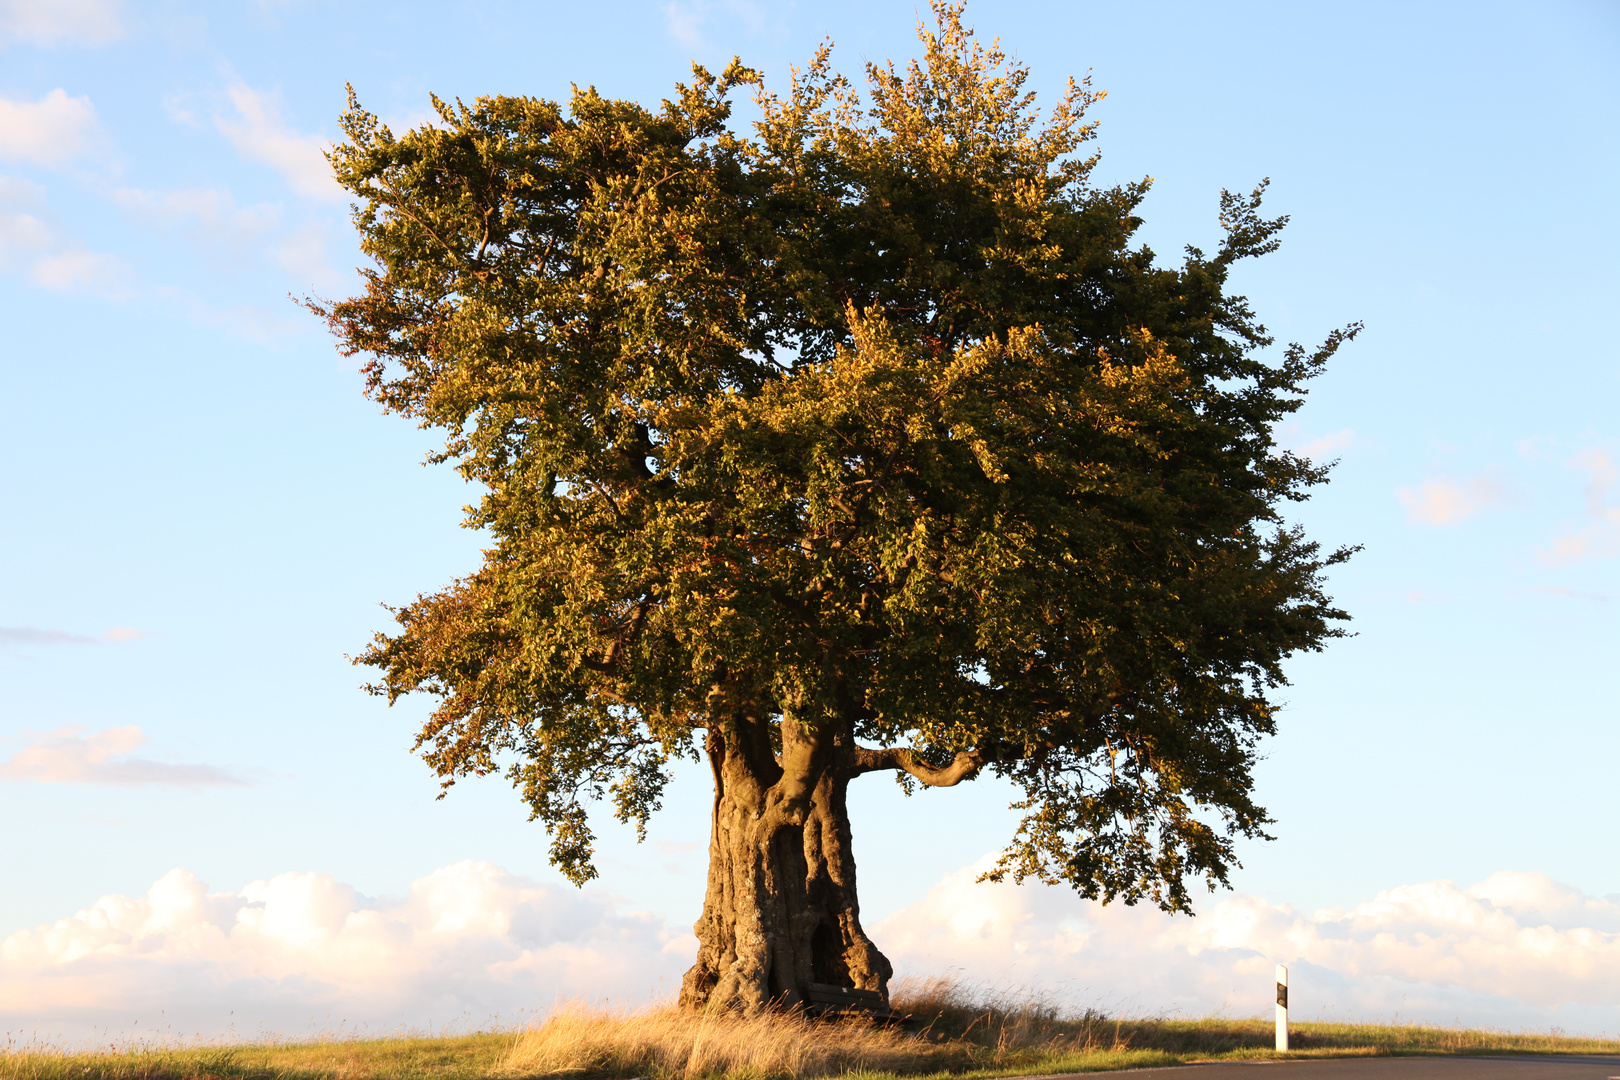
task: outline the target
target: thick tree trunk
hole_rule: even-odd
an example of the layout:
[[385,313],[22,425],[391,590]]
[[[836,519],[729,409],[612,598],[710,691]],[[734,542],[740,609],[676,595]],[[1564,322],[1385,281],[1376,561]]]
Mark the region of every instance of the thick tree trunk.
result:
[[747,1011],[804,1004],[812,982],[873,991],[886,997],[892,967],[861,929],[845,796],[851,773],[841,757],[802,738],[791,721],[782,725],[784,745],[780,764],[772,752],[769,727],[763,722],[744,720],[709,733],[706,745],[716,784],[707,891],[703,913],[694,928],[701,945],[697,959],[682,981],[681,1004],[695,1007],[718,1006]]

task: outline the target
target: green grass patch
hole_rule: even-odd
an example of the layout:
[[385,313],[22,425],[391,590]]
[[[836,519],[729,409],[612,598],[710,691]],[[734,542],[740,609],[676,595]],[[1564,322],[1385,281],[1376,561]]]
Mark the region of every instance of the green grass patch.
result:
[[1275,1054],[1273,1025],[1264,1019],[1115,1019],[1092,1011],[1073,1016],[1029,999],[986,999],[945,981],[898,988],[894,1003],[912,1018],[904,1027],[776,1014],[752,1017],[693,1013],[667,1007],[633,1013],[567,1007],[532,1027],[448,1037],[331,1038],[313,1041],[170,1047],[142,1044],[75,1053],[36,1045],[0,1051],[0,1080],[496,1080],[628,1080],[815,1080],[835,1077],[841,1080],[975,1080],[1044,1074],[1098,1072],[1215,1060],[1386,1055],[1620,1054],[1620,1040],[1401,1024],[1300,1023],[1291,1027],[1291,1053]]

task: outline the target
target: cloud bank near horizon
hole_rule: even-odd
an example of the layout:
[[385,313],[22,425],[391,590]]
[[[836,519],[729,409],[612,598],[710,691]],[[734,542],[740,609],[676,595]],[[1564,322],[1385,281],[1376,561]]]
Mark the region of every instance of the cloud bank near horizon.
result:
[[67,919],[10,934],[0,945],[0,1028],[72,1040],[100,1033],[178,1041],[193,1038],[253,1038],[262,1034],[472,1027],[549,1006],[559,998],[605,999],[636,1005],[677,986],[697,944],[644,913],[620,913],[612,896],[528,882],[488,863],[467,861],[439,869],[414,882],[404,897],[367,898],[328,874],[291,872],[216,894],[187,869],[172,869],[141,898],[108,895]]
[[[68,1040],[142,1033],[162,1039],[255,1037],[259,1034],[470,1027],[514,1021],[569,998],[633,1006],[672,997],[697,948],[693,936],[647,913],[623,911],[612,894],[528,882],[490,864],[468,861],[441,868],[414,882],[404,897],[368,898],[325,874],[287,872],[231,892],[213,893],[189,871],[175,868],[140,898],[107,896],[67,919],[10,934],[0,946],[0,1026]],[[1620,898],[1589,897],[1538,874],[1503,872],[1465,889],[1443,881],[1402,886],[1349,909],[1304,914],[1250,895],[1228,894],[1193,919],[1080,901],[1060,889],[975,883],[977,864],[946,875],[918,901],[870,927],[902,976],[953,975],[993,991],[1031,992],[1077,1008],[1089,1006],[1126,1014],[1253,1015],[1269,1010],[1272,963],[1291,964],[1296,1018],[1417,1021],[1620,1034]]]
[[920,902],[895,912],[871,928],[898,968],[917,973],[953,969],[991,988],[1026,988],[1067,1004],[1129,1015],[1270,1015],[1274,963],[1290,965],[1291,1016],[1297,1020],[1390,1021],[1620,1034],[1620,896],[1591,897],[1538,873],[1500,872],[1466,889],[1447,881],[1402,885],[1353,907],[1305,913],[1250,895],[1229,892],[1200,905],[1197,918],[1168,917],[1152,908],[1080,902],[1056,888],[978,884],[974,879],[994,858],[944,876]]

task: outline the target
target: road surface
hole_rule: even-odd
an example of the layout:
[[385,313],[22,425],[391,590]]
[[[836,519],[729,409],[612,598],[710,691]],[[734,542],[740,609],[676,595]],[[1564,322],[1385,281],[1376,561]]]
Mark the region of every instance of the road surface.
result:
[[[1182,1080],[1620,1080],[1620,1056],[1559,1055],[1555,1056],[1421,1057],[1374,1057],[1214,1063],[1132,1070],[1117,1075],[1135,1078],[1160,1078]],[[1020,1080],[1073,1080],[1069,1077],[1028,1077]]]

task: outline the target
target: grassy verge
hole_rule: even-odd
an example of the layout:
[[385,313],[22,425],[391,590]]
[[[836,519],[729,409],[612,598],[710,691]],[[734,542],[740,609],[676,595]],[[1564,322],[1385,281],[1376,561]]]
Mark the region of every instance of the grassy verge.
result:
[[[898,987],[895,1007],[913,1018],[903,1027],[881,1027],[858,1021],[813,1021],[797,1015],[696,1015],[669,1008],[622,1014],[574,1007],[559,1009],[535,1028],[452,1037],[403,1037],[182,1048],[116,1047],[93,1053],[69,1053],[33,1047],[0,1051],[0,1080],[491,1080],[643,1078],[647,1080],[868,1080],[987,1077],[1101,1071],[1222,1059],[1274,1057],[1272,1025],[1261,1020],[1129,1020],[1089,1012],[1076,1016],[1028,999],[988,1000],[946,980]],[[1620,1041],[1403,1025],[1304,1023],[1291,1028],[1291,1057],[1399,1054],[1620,1053]]]

